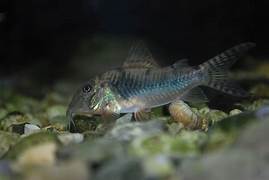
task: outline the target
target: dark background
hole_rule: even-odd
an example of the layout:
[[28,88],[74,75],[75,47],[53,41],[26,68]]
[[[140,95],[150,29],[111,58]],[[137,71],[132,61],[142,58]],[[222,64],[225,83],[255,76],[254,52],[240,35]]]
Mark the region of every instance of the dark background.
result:
[[[257,46],[254,50],[249,53],[257,59],[268,57],[269,53],[268,48],[268,31],[269,33],[267,12],[269,7],[268,2],[259,0],[238,0],[234,1],[222,0],[209,0],[205,1],[191,0],[105,0],[1,0],[0,3],[0,76],[9,76],[25,70],[38,67],[42,69],[41,73],[51,79],[64,76],[69,73],[67,66],[71,60],[81,40],[85,39],[89,40],[97,36],[111,37],[118,38],[143,39],[150,44],[151,49],[158,55],[159,50],[162,50],[162,55],[169,55],[169,57],[190,58],[192,64],[197,64],[236,44],[247,41],[255,42]],[[174,59],[165,58],[163,64],[171,63]],[[89,48],[89,52],[95,50]]]

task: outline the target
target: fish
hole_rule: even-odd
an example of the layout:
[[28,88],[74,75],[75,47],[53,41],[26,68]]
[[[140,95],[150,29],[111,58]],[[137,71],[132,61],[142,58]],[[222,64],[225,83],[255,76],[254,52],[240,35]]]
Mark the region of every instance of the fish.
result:
[[240,44],[229,49],[201,64],[196,66],[190,66],[187,59],[182,59],[177,61],[172,65],[161,67],[156,61],[143,41],[139,41],[133,45],[130,49],[126,59],[121,67],[116,68],[95,76],[85,83],[75,92],[66,112],[67,117],[71,123],[76,115],[81,115],[91,117],[95,116],[110,117],[119,116],[120,114],[133,113],[135,119],[139,120],[144,117],[146,113],[150,111],[150,109],[174,103],[178,101],[183,101],[195,103],[207,102],[209,101],[200,86],[206,86],[227,94],[240,97],[247,97],[248,93],[233,82],[228,79],[228,73],[231,66],[242,56],[249,50],[255,46],[255,43],[248,42]]

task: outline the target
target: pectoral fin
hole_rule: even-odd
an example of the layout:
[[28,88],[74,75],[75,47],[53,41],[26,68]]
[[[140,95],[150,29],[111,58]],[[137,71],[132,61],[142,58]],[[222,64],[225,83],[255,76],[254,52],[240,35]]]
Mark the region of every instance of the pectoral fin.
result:
[[208,102],[208,99],[201,88],[197,87],[195,88],[194,88],[189,91],[180,98],[183,100],[189,102],[197,103],[201,103]]
[[105,112],[106,113],[102,113],[101,116],[103,120],[107,120],[112,119],[114,120],[119,118],[120,116],[121,115],[117,113]]

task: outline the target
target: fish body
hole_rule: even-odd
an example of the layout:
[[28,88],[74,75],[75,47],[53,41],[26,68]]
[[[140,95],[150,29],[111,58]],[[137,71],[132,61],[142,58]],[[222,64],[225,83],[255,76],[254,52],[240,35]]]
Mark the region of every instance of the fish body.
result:
[[181,70],[171,67],[164,67],[166,68],[140,69],[126,69],[118,70],[106,73],[100,79],[106,79],[105,82],[113,94],[117,97],[117,101],[119,106],[119,113],[126,113],[137,112],[143,109],[149,109],[171,103],[173,101],[176,99],[180,99],[184,94],[193,88],[202,84],[203,80],[203,76],[202,71],[195,71],[190,68]]
[[227,80],[227,71],[239,57],[255,45],[252,43],[246,43],[238,45],[212,58],[198,66],[194,67],[189,66],[186,59],[180,60],[172,65],[165,67],[161,67],[157,64],[148,49],[140,42],[132,47],[127,58],[122,67],[106,72],[85,83],[82,87],[77,90],[70,104],[66,115],[71,119],[77,114],[90,116],[95,115],[109,115],[125,113],[136,113],[156,107],[168,104],[180,100],[192,102],[206,102],[208,100],[199,86],[207,86],[231,95],[240,96],[246,96],[247,93]]

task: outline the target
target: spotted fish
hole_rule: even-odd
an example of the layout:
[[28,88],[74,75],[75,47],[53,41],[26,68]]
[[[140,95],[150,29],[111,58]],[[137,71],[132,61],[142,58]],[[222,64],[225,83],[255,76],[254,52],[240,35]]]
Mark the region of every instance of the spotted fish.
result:
[[247,96],[246,92],[228,80],[227,72],[234,62],[256,44],[252,43],[244,43],[227,50],[220,54],[197,66],[193,67],[189,66],[186,59],[180,60],[169,66],[161,67],[157,64],[149,50],[145,46],[143,42],[138,42],[130,49],[129,54],[126,60],[120,68],[114,69],[97,76],[93,78],[81,86],[75,93],[67,111],[68,118],[72,121],[75,115],[83,115],[88,116],[99,115],[104,116],[117,115],[123,113],[134,113],[134,117],[137,119],[141,118],[143,114],[153,108],[173,103],[179,100],[190,102],[204,102],[209,101],[199,86],[206,86],[234,96]]

